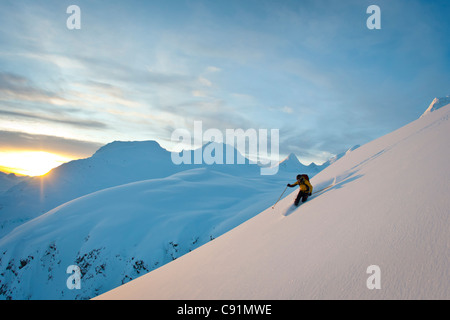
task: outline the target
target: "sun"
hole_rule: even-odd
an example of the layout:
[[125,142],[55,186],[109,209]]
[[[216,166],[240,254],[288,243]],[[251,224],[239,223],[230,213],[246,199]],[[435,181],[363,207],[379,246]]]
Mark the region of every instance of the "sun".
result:
[[52,169],[68,161],[73,160],[63,156],[49,152],[41,151],[0,151],[0,170],[10,173],[14,173],[22,175],[39,176],[46,174]]

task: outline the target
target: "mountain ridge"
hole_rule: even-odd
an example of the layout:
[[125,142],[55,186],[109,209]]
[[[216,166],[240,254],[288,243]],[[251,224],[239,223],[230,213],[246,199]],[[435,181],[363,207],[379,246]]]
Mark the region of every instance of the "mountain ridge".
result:
[[445,96],[447,97],[443,97],[437,98],[439,97],[434,98],[427,109],[426,110],[421,116],[421,117],[425,116],[430,113],[447,105],[450,104],[450,96]]

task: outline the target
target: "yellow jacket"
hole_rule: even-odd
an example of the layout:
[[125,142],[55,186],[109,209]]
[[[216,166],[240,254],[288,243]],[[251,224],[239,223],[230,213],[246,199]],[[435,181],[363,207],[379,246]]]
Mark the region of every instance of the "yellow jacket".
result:
[[290,185],[292,187],[299,185],[301,191],[309,194],[313,192],[313,188],[309,181],[305,179],[303,179],[303,182],[299,183],[298,179],[294,184]]

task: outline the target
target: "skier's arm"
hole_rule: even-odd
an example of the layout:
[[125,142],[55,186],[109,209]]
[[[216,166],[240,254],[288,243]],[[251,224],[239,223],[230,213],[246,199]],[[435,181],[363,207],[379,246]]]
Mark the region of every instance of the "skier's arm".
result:
[[297,185],[298,185],[298,181],[297,181],[293,184],[289,184],[286,186],[290,187],[293,187]]

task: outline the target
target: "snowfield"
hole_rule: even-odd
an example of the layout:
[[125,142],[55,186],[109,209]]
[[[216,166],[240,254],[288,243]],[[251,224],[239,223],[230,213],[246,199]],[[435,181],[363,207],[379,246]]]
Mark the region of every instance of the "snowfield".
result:
[[[311,181],[316,190],[333,185],[297,208],[291,208],[296,192],[292,192],[273,209],[269,207],[261,213],[211,242],[139,278],[102,295],[97,299],[450,299],[449,259],[450,165],[450,108],[446,106],[431,112],[417,120],[389,134],[353,150],[315,176]],[[378,266],[381,289],[368,289],[367,281],[372,276],[370,266]]]

